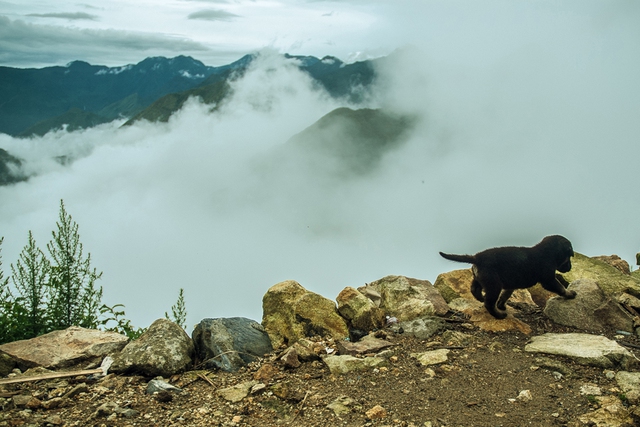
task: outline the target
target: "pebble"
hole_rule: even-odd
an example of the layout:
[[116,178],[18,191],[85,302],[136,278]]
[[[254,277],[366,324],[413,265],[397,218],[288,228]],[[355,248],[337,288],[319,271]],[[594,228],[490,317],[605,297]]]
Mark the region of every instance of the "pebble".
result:
[[371,420],[384,418],[387,416],[387,412],[382,406],[378,405],[376,405],[365,413],[366,417]]

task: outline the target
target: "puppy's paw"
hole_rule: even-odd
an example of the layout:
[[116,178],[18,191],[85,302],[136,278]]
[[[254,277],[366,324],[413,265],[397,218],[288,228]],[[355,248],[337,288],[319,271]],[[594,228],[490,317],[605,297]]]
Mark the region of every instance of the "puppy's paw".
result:
[[564,296],[564,298],[569,299],[574,299],[576,296],[577,295],[575,291],[571,290],[567,290]]
[[507,313],[508,312],[496,309],[494,310],[488,310],[489,312],[494,318],[499,319],[503,319],[507,317]]

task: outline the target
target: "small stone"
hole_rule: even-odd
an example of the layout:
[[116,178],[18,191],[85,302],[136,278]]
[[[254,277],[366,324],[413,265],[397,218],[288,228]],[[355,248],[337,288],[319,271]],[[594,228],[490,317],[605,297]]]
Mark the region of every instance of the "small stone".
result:
[[157,401],[163,403],[171,402],[173,400],[173,396],[172,393],[166,390],[161,390],[163,391],[156,392],[154,396]]
[[533,399],[532,395],[530,391],[531,390],[522,390],[517,397],[517,400],[524,402],[532,401]]
[[258,394],[264,392],[266,389],[266,385],[263,383],[258,383],[251,388],[250,393],[253,394]]
[[45,419],[45,423],[51,424],[54,425],[61,425],[64,423],[63,422],[62,418],[58,415],[53,415],[51,416],[50,416]]
[[580,387],[580,394],[584,396],[590,395],[594,396],[598,396],[602,395],[602,391],[601,391],[600,387],[597,386],[592,384],[586,384]]
[[242,420],[242,416],[238,415],[232,418],[232,422],[236,424],[240,423]]
[[371,420],[384,418],[387,416],[387,412],[382,406],[378,405],[376,405],[365,413],[366,417]]
[[495,413],[494,415],[499,418],[504,418],[506,415],[506,413],[500,412],[499,413]]

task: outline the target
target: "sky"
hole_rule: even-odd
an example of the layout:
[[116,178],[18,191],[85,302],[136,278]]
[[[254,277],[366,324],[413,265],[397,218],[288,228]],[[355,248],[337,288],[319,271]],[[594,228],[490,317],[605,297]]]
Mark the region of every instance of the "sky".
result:
[[[640,248],[640,200],[637,196],[640,123],[640,3],[633,1],[287,1],[178,0],[125,2],[0,0],[0,66],[26,67],[63,65],[76,59],[113,67],[138,62],[149,56],[190,55],[208,65],[224,65],[256,51],[261,56],[244,78],[234,83],[234,95],[214,114],[194,100],[164,125],[142,122],[122,129],[117,122],[74,133],[59,132],[24,141],[0,134],[0,147],[25,160],[25,169],[38,174],[27,182],[0,188],[0,233],[5,274],[27,242],[29,229],[44,250],[57,221],[60,199],[79,226],[81,241],[102,276],[105,304],[123,303],[134,325],[145,327],[168,311],[184,287],[189,328],[204,318],[242,316],[260,320],[262,295],[273,285],[289,278],[332,300],[346,286],[358,287],[388,275],[404,275],[434,282],[440,273],[467,266],[442,259],[437,252],[472,253],[494,246],[535,244],[548,234],[561,234],[572,240],[575,250],[590,256],[617,254],[633,265]],[[347,101],[331,99],[278,54],[333,55],[348,62],[387,55],[401,48],[392,64],[379,70],[380,78],[367,106],[417,115],[421,120],[405,144],[383,157],[381,164],[362,177],[338,180],[328,167],[312,171],[289,164],[283,172],[274,154],[287,140]],[[51,159],[63,154],[76,160],[64,167]]]

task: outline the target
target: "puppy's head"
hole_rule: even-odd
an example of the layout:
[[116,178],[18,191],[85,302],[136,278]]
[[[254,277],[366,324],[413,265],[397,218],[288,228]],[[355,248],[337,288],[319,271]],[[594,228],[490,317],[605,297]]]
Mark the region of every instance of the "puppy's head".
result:
[[564,274],[572,269],[571,261],[571,257],[575,255],[572,246],[569,240],[562,236],[555,235],[545,237],[541,243],[546,244],[549,248],[549,253],[553,254],[556,264],[556,270]]

